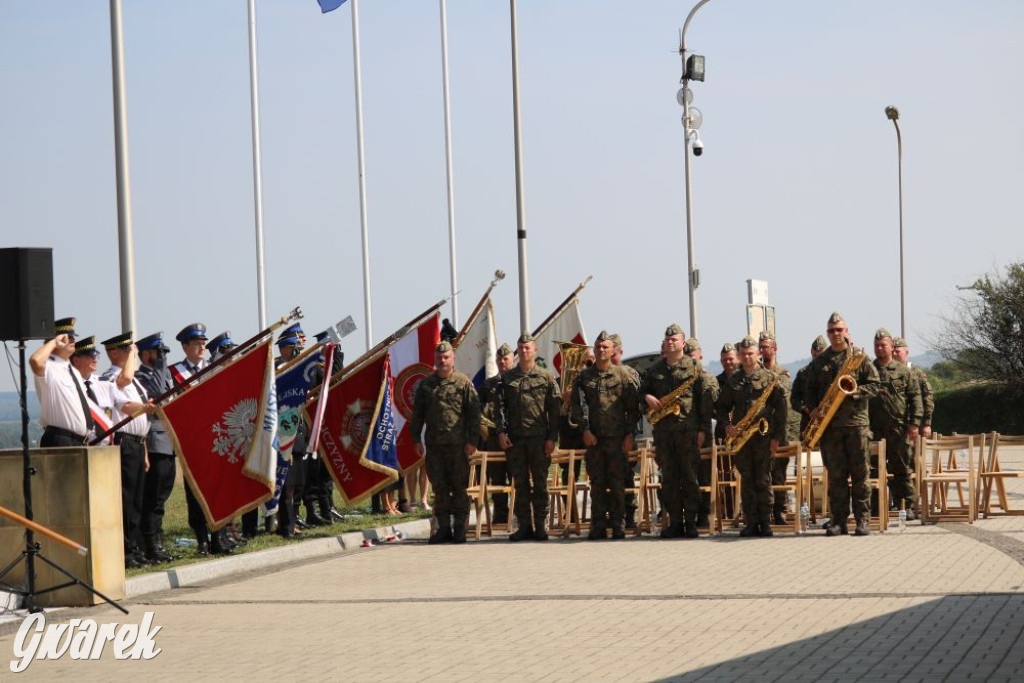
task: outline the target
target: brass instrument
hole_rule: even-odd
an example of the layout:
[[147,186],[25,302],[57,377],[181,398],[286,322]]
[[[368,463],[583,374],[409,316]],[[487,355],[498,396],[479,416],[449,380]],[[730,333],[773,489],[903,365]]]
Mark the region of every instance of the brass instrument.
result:
[[803,441],[810,448],[816,447],[830,422],[845,398],[857,390],[857,384],[853,374],[857,372],[867,357],[864,350],[853,348],[850,354],[844,362],[822,400],[811,415],[810,420],[803,434]]
[[646,416],[649,423],[653,425],[670,415],[679,415],[681,411],[680,401],[685,394],[690,390],[700,375],[700,372],[695,372],[693,377],[681,384],[669,393],[659,399],[662,406],[659,410],[651,409],[647,411]]
[[480,435],[482,439],[487,440],[491,430],[496,428],[495,422],[483,414],[481,414],[480,427]]
[[580,371],[586,364],[589,359],[590,347],[585,345],[572,342],[557,341],[553,342],[559,347],[562,365],[559,380],[560,390],[562,397],[561,415],[566,416],[570,414],[570,396],[568,392],[572,387]]
[[737,453],[756,432],[763,436],[767,434],[770,426],[768,420],[761,416],[768,399],[779,383],[779,375],[773,373],[772,382],[767,386],[759,397],[753,402],[745,415],[734,425],[738,431],[738,436],[731,438],[726,436],[725,447],[733,454]]

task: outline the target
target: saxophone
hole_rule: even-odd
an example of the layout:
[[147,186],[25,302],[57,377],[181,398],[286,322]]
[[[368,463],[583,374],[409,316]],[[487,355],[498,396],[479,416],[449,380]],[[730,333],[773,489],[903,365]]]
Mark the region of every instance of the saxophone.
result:
[[726,436],[725,445],[730,453],[736,454],[756,432],[763,436],[767,434],[769,430],[768,420],[761,416],[768,399],[777,386],[780,378],[778,374],[772,373],[773,377],[772,381],[752,404],[744,416],[734,425],[738,431],[738,436],[731,438]]
[[811,415],[810,420],[803,434],[803,441],[809,449],[817,446],[825,430],[845,398],[856,391],[857,385],[854,375],[868,357],[862,349],[851,348],[851,352],[840,368],[835,378],[817,407]]
[[647,421],[653,425],[670,415],[679,415],[681,411],[680,401],[685,394],[690,390],[700,375],[699,370],[696,370],[693,377],[683,383],[666,395],[658,399],[662,405],[661,410],[649,409],[646,414]]

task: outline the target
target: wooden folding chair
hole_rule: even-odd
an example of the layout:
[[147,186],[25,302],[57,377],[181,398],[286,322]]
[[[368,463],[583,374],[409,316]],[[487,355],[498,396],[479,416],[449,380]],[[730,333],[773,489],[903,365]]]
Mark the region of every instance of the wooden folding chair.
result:
[[[877,492],[877,514],[871,514],[869,510],[868,527],[880,531],[887,531],[889,519],[888,512],[888,494],[885,440],[869,442],[869,463],[875,464],[875,474],[871,475],[869,470],[868,484],[870,489]],[[822,501],[822,517],[829,517],[828,474],[828,467],[823,467],[821,477],[824,493]]]
[[[627,459],[627,483],[625,489],[625,494],[633,494],[637,502],[638,514],[643,496],[645,476],[645,468],[647,460],[645,456],[645,448],[641,447],[629,452]],[[634,527],[633,532],[636,537],[641,535],[641,526],[638,520],[634,520]],[[632,476],[632,482],[628,481],[630,473]],[[629,519],[625,520],[628,526]]]
[[771,524],[772,530],[791,531],[795,533],[801,533],[800,520],[800,509],[803,503],[803,484],[801,463],[802,455],[802,449],[800,443],[784,446],[779,446],[773,458],[785,458],[787,462],[791,458],[796,458],[796,471],[790,474],[790,469],[787,465],[786,483],[782,484],[773,484],[771,488],[773,493],[781,491],[787,493],[792,492],[794,501],[793,509],[787,514],[787,523],[783,525]]
[[[822,453],[811,449],[802,444],[804,468],[802,472],[804,500],[808,503],[809,515],[809,523],[816,523],[819,516],[823,516],[826,509],[828,496],[827,491],[827,479],[825,475],[826,470]],[[821,494],[816,493],[820,488]]]
[[733,463],[733,454],[721,443],[716,443],[714,453],[715,457],[712,472],[712,476],[715,482],[716,499],[715,503],[718,529],[723,532],[726,525],[735,528],[739,527],[742,516],[741,496],[742,492],[742,483]]
[[[992,431],[990,438],[990,446],[979,473],[981,484],[979,488],[981,498],[978,505],[979,512],[987,518],[999,515],[1024,515],[1024,510],[1019,509],[1015,510],[1010,508],[1005,486],[1005,479],[1024,478],[1024,470],[1014,469],[1004,470],[1001,465],[998,454],[998,446],[1024,446],[1024,436],[1003,435]],[[996,503],[992,502],[993,487],[996,494]],[[994,512],[993,508],[999,508],[998,512]]]
[[492,522],[492,509],[491,500],[494,493],[506,493],[509,498],[509,512],[508,519],[502,531],[510,534],[513,515],[515,493],[513,481],[505,485],[489,484],[487,473],[489,464],[508,462],[504,451],[477,451],[470,459],[469,485],[467,489],[475,514],[476,521],[474,539],[478,540],[484,535],[492,538],[495,526]]
[[658,533],[660,530],[658,522],[658,513],[661,508],[658,495],[662,487],[660,469],[656,463],[654,446],[644,446],[642,450],[643,463],[642,467],[640,505],[638,512],[637,529],[638,535],[645,532],[650,533]]
[[[575,461],[574,456],[575,451],[564,450],[558,449],[552,453],[548,487],[549,499],[549,528],[552,532],[558,531],[564,535],[570,521],[572,511],[575,507],[573,502],[574,490],[572,481]],[[563,484],[562,468],[566,468],[567,475]]]
[[[979,481],[976,459],[982,451],[983,445],[978,443],[973,435],[940,436],[936,438],[920,440],[917,466],[919,487],[922,502],[921,506],[922,522],[961,521],[972,523],[977,519],[977,508]],[[958,504],[950,505],[950,487],[956,487]]]
[[589,531],[590,519],[586,516],[589,509],[589,499],[590,485],[589,480],[577,480],[575,476],[575,464],[584,458],[585,450],[578,449],[561,451],[563,461],[560,466],[564,466],[567,472],[566,501],[564,508],[564,520],[561,533],[564,538],[568,538],[571,534],[580,535]]

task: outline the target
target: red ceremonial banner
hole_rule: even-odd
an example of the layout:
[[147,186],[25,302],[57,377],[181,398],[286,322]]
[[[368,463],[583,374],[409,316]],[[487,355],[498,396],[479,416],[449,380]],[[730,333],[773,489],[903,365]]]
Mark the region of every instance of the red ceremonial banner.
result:
[[[368,468],[360,463],[368,442],[389,379],[387,365],[388,353],[383,353],[379,358],[330,388],[320,431],[319,455],[327,466],[345,502],[350,504],[375,493],[397,480],[397,475]],[[308,415],[315,407],[308,402],[306,410]]]
[[414,444],[406,423],[412,417],[413,402],[419,382],[434,371],[433,361],[435,349],[440,340],[440,314],[436,313],[419,324],[416,329],[394,343],[390,349],[394,390],[393,399],[396,410],[395,420],[398,431],[398,446],[397,450],[400,469],[404,471],[419,464],[422,459],[415,453]]
[[203,510],[211,529],[217,530],[238,516],[272,497],[274,482],[259,481],[246,474],[244,469],[254,448],[258,446],[258,436],[267,407],[268,377],[272,379],[272,348],[270,339],[216,371],[161,407],[158,413],[172,439],[184,473]]

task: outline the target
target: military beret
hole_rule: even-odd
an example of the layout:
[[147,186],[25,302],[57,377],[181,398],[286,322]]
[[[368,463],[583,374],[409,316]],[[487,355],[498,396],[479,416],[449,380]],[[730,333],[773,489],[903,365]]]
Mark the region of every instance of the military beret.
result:
[[701,349],[699,341],[695,338],[691,338],[686,341],[684,348],[684,353],[689,354]]
[[115,336],[103,341],[102,343],[106,350],[110,350],[129,347],[132,345],[132,332],[130,330],[119,335]]
[[609,334],[606,330],[602,330],[595,339],[595,344],[606,341],[612,341]]
[[758,346],[758,342],[751,336],[746,336],[736,345],[740,348],[749,348]]
[[300,339],[298,335],[294,333],[284,333],[277,339],[276,344],[279,348],[298,345],[300,343]]
[[207,347],[212,353],[222,349],[226,351],[237,346],[230,337],[230,331],[225,331],[208,342]]
[[845,320],[839,312],[834,312],[829,316],[827,324],[831,325],[845,322]]
[[824,337],[825,336],[820,335],[813,341],[811,346],[812,350],[821,351],[828,347],[828,343]]
[[769,331],[765,330],[760,332],[758,338],[758,342],[765,341],[775,341],[775,335]]
[[883,327],[878,329],[873,337],[876,341],[887,337],[892,338],[891,333],[887,329]]
[[152,349],[160,349],[163,345],[162,332],[158,332],[142,338],[137,343],[137,347],[140,351]]
[[95,347],[95,340],[94,336],[89,336],[76,342],[74,355],[78,356],[85,355],[98,356],[99,354]]
[[609,337],[613,344],[614,348],[621,348],[622,344],[621,336],[617,333],[612,333]]
[[516,344],[523,344],[536,341],[533,335],[528,332],[524,331],[519,337]]
[[673,323],[668,326],[665,331],[665,337],[668,337],[678,335],[685,335],[682,327],[677,324]]
[[66,317],[54,321],[54,331],[55,335],[65,334],[73,336],[75,335],[75,331],[76,317]]
[[176,336],[176,340],[183,344],[187,343],[195,339],[201,339],[206,341],[206,326],[201,323],[194,323],[182,329]]
[[504,343],[496,350],[496,355],[499,357],[505,357],[513,354],[514,352],[512,348],[506,343]]
[[453,351],[453,347],[449,341],[445,340],[440,342],[435,348],[435,353],[445,353]]
[[908,345],[906,341],[903,337],[894,337],[893,340],[894,348],[908,348]]
[[722,354],[731,353],[735,353],[736,349],[735,345],[731,343],[725,343],[722,348],[720,352]]

